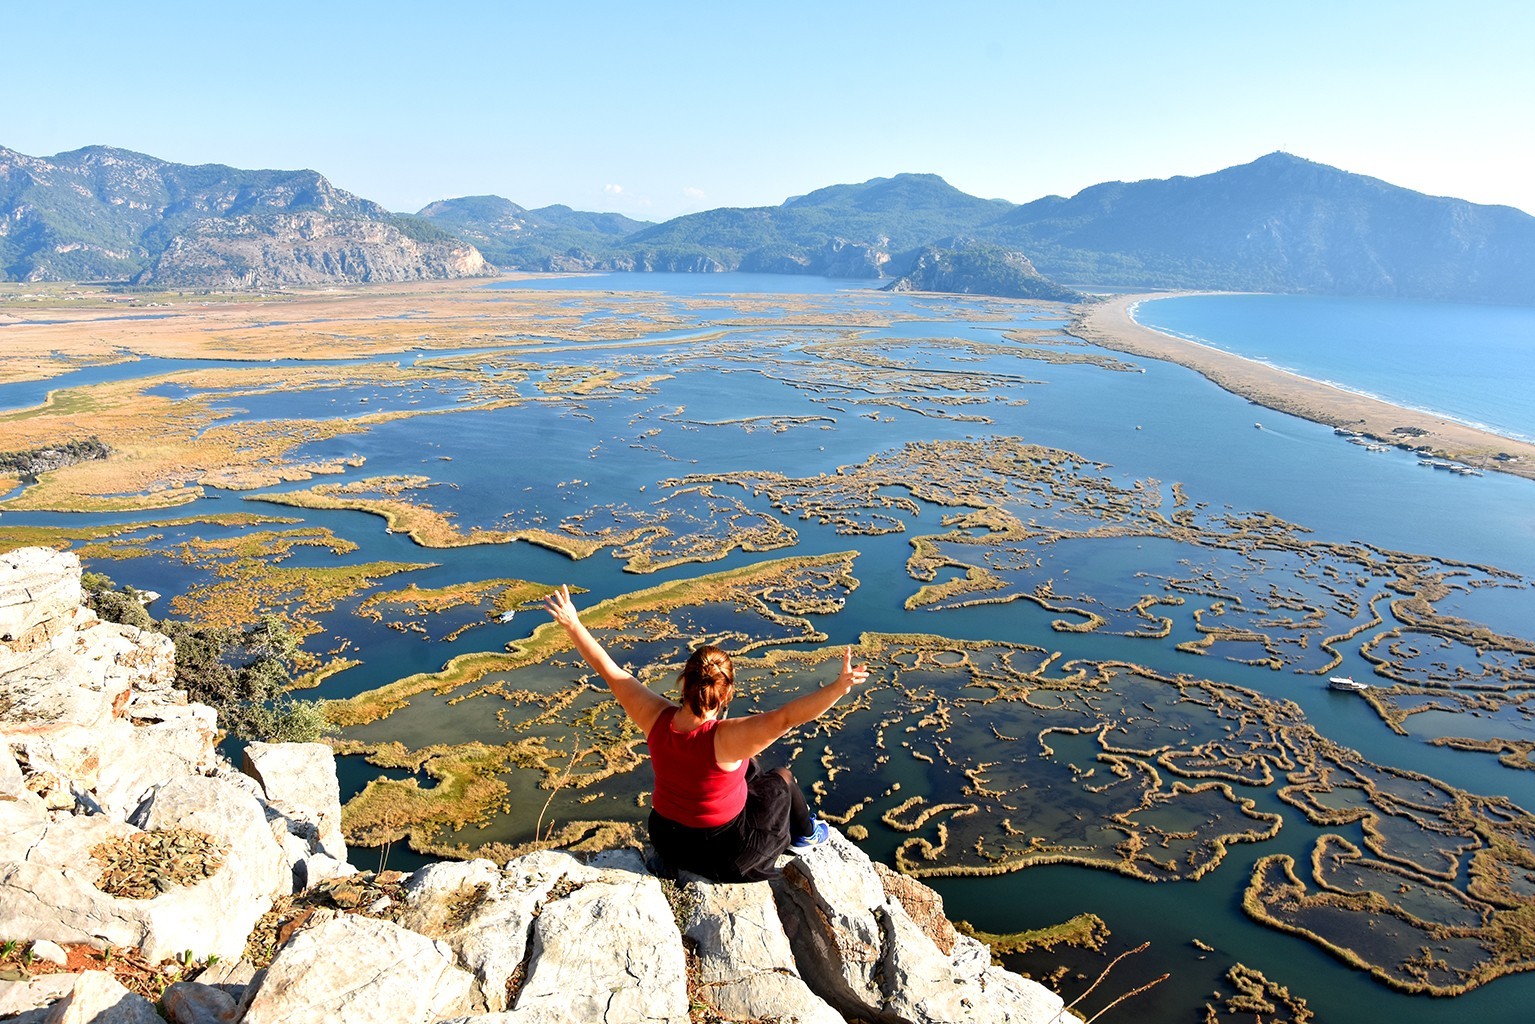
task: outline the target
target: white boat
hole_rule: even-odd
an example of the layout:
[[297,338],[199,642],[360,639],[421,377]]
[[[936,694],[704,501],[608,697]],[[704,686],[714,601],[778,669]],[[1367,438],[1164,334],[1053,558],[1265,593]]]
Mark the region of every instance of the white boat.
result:
[[502,623],[510,623],[515,617],[515,610],[509,610],[500,614],[498,621]]
[[1370,684],[1356,681],[1352,677],[1344,676],[1334,676],[1329,679],[1329,685],[1330,689],[1352,692],[1360,692],[1370,688]]

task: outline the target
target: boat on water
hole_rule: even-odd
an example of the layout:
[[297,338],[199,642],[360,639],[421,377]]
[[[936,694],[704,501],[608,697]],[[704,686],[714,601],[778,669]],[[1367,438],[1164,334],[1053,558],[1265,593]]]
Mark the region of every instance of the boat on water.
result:
[[1435,459],[1419,459],[1419,465],[1438,470],[1442,470],[1464,476],[1479,476],[1483,475],[1481,471],[1473,467],[1467,465]]
[[1347,676],[1334,676],[1329,679],[1329,685],[1331,689],[1349,692],[1360,692],[1370,688],[1370,684],[1357,681]]

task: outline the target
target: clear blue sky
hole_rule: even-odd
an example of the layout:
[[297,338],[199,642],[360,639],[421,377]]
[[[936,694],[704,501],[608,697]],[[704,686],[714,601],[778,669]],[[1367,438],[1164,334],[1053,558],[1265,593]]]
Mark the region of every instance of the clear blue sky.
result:
[[967,193],[1022,202],[1107,181],[1204,174],[1278,149],[1424,192],[1535,210],[1535,59],[1535,3],[1517,2],[1166,0],[963,2],[644,2],[438,2],[0,0],[5,96],[0,112],[0,144],[37,157],[102,143],[181,162],[318,170],[343,188],[407,212],[440,198],[493,192],[530,208],[555,203],[655,220],[716,206],[772,205],[815,188],[909,171],[937,173]]

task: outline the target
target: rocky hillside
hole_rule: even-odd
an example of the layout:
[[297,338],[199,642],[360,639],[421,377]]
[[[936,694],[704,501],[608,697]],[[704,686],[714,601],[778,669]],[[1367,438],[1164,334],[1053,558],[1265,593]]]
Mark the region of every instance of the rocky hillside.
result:
[[988,947],[954,930],[933,890],[877,865],[839,835],[784,862],[776,881],[732,886],[656,876],[643,849],[540,850],[499,866],[485,860],[435,863],[413,873],[358,871],[347,863],[334,756],[324,744],[251,744],[238,771],[214,751],[215,714],[173,689],[173,651],[167,638],[102,621],[84,606],[76,556],[44,548],[0,554],[0,981],[0,1017],[26,1022],[229,1024],[519,1024],[798,1020],[807,1024],[965,1021],[1040,1024],[1077,1020],[1052,991],[993,965]]
[[889,291],[920,291],[986,295],[1015,298],[1070,302],[1082,299],[1083,295],[1043,276],[1024,254],[1000,247],[974,244],[959,244],[949,248],[928,247],[919,252],[909,271],[883,289]]
[[313,171],[249,171],[217,165],[182,165],[119,149],[91,147],[46,158],[31,157],[0,147],[0,279],[24,281],[103,280],[179,288],[278,287],[291,284],[350,283],[472,276],[494,272],[474,247],[425,221],[393,215],[376,204],[341,190]]

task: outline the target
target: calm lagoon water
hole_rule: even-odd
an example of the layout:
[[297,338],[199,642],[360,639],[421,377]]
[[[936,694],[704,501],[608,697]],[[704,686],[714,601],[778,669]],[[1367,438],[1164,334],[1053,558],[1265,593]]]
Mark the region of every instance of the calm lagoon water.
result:
[[522,278],[498,282],[489,287],[498,288],[569,291],[658,292],[675,295],[784,294],[821,294],[845,291],[873,291],[886,282],[880,280],[829,278],[801,275],[751,274],[634,273],[612,272],[606,273],[576,274],[554,278],[544,277]]
[[[949,338],[1003,345],[1008,328],[1052,326],[1029,315],[1012,324],[970,318],[985,302],[871,293],[866,283],[764,275],[605,275],[497,283],[492,286],[592,292],[653,291],[680,297],[797,294],[908,317],[866,335],[913,374],[968,372],[988,378],[983,409],[989,424],[889,404],[857,406],[875,390],[865,382],[829,399],[845,378],[792,351],[791,341],[822,340],[828,328],[764,325],[760,315],[726,330],[725,345],[700,358],[685,330],[662,347],[585,349],[580,358],[636,374],[670,373],[649,391],[573,403],[542,401],[393,423],[305,447],[301,459],[366,456],[364,475],[424,473],[433,479],[430,501],[466,528],[560,519],[608,503],[648,508],[669,476],[773,469],[804,478],[858,464],[911,442],[1011,437],[1081,454],[1121,488],[1146,480],[1180,487],[1211,510],[1267,511],[1311,531],[1307,536],[1493,566],[1535,580],[1535,483],[1495,474],[1469,479],[1424,470],[1404,452],[1369,453],[1318,425],[1262,409],[1263,431],[1253,430],[1254,407],[1182,367],[1146,361],[1136,374],[987,353],[962,357],[922,339]],[[999,877],[938,880],[951,915],[996,933],[1053,924],[1090,910],[1110,924],[1115,950],[1153,942],[1109,987],[1116,994],[1167,970],[1173,980],[1109,1019],[1199,1020],[1203,1003],[1232,962],[1248,963],[1307,999],[1321,1022],[1382,1019],[1425,1024],[1452,1012],[1492,1024],[1521,1021],[1535,998],[1535,974],[1502,979],[1449,1002],[1397,994],[1308,942],[1253,923],[1240,910],[1241,893],[1256,857],[1283,851],[1304,860],[1321,831],[1263,789],[1241,787],[1262,809],[1284,814],[1285,828],[1272,842],[1235,845],[1222,865],[1202,881],[1150,884],[1082,867],[1038,867]],[[1141,322],[1403,403],[1535,436],[1535,407],[1519,399],[1535,381],[1535,311],[1263,296],[1219,296],[1143,303]],[[1477,733],[1451,713],[1415,717],[1408,735],[1395,734],[1353,696],[1328,692],[1315,678],[1172,649],[1193,632],[1183,619],[1167,642],[1052,630],[1054,614],[1026,601],[915,613],[903,606],[919,585],[905,572],[913,535],[935,531],[947,509],[921,502],[901,533],[852,537],[799,518],[797,555],[858,549],[858,589],[839,613],[814,616],[831,644],[852,643],[865,630],[1032,643],[1070,658],[1130,661],[1240,685],[1297,704],[1316,730],[1382,764],[1410,767],[1464,788],[1535,807],[1535,774],[1425,742],[1435,735]],[[179,514],[233,509],[299,516],[359,545],[347,561],[394,560],[434,564],[400,578],[425,588],[496,576],[571,583],[587,589],[587,603],[673,580],[757,562],[789,552],[745,553],[638,577],[604,554],[578,562],[527,544],[423,550],[364,512],[297,510],[218,491]],[[314,696],[344,697],[526,635],[543,616],[528,610],[507,626],[477,627],[455,640],[387,630],[342,605],[321,620],[332,636],[350,639],[364,664],[329,679]],[[1174,575],[1190,551],[1170,540],[1118,538],[1102,544],[1071,540],[1039,549],[1040,571],[1064,595],[1074,585],[1119,602],[1146,588],[1140,573]],[[1535,620],[1535,599],[1528,586],[1478,589],[1456,597],[1455,613],[1524,637]],[[333,390],[233,397],[226,406],[244,418],[348,415],[362,396]],[[170,597],[201,581],[175,559],[151,556],[91,566]],[[409,743],[447,739],[424,698],[397,725],[421,731]],[[5,512],[7,525],[135,521],[135,516],[81,517]],[[349,793],[382,773],[348,758],[343,770]],[[900,835],[875,827],[865,849],[888,859]],[[0,409],[31,403],[34,390],[0,386]],[[808,417],[782,430],[735,422],[748,417]],[[773,514],[767,498],[728,487],[752,513]],[[552,366],[566,357],[552,345],[518,356]],[[484,837],[515,839],[528,823],[503,821]],[[328,564],[329,552],[300,549],[288,564]],[[1019,965],[1041,971],[1070,956],[1058,951]],[[909,792],[921,791],[920,767],[903,765]],[[1535,739],[1535,726],[1514,716],[1508,730]],[[452,390],[422,399],[427,408],[452,405]],[[1351,652],[1347,670],[1366,677],[1370,667]],[[358,851],[360,867],[377,867],[377,852]],[[1059,509],[1019,509],[1044,521]],[[390,863],[408,867],[414,860],[400,849]],[[144,377],[169,368],[140,364]]]

